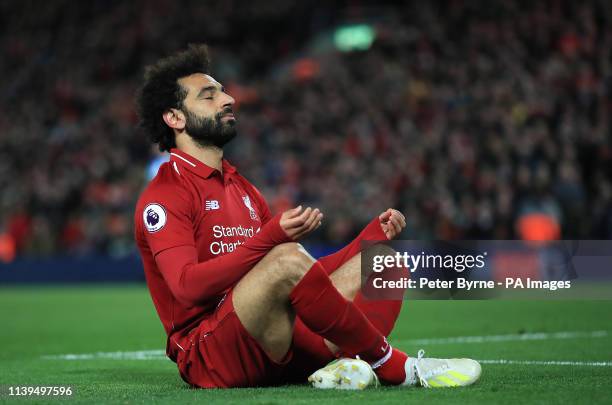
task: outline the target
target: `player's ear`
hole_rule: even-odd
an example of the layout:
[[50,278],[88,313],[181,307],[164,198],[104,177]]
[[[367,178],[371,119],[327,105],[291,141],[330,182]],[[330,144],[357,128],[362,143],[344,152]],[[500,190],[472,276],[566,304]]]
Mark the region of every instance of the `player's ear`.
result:
[[182,111],[173,108],[166,110],[163,114],[163,119],[166,124],[171,128],[179,130],[183,130],[185,126],[185,117]]

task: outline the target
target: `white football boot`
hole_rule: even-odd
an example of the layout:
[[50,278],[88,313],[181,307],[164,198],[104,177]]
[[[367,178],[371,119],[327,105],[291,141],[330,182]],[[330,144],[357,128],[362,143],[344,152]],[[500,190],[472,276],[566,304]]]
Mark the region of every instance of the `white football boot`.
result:
[[359,359],[347,358],[343,358],[332,362],[323,368],[320,369],[307,378],[309,382],[314,388],[326,389],[362,390],[369,387],[377,387],[379,384],[378,378],[368,363]]
[[[409,357],[405,364],[406,378],[402,386],[420,386],[428,388],[460,387],[470,385],[477,381],[481,374],[481,366],[477,361],[469,359],[446,359],[424,358],[424,350],[419,350],[417,358]],[[378,378],[370,365],[363,360],[348,358],[342,358],[331,363],[311,375],[308,380],[313,387],[323,389],[334,389],[361,390],[371,387],[376,387],[380,385]]]
[[410,358],[405,362],[405,367],[407,379],[402,385],[407,386],[415,386],[419,385],[428,388],[434,388],[457,387],[470,385],[477,381],[481,374],[481,366],[477,361],[470,359],[446,359],[424,358],[424,350],[419,350],[417,358]]

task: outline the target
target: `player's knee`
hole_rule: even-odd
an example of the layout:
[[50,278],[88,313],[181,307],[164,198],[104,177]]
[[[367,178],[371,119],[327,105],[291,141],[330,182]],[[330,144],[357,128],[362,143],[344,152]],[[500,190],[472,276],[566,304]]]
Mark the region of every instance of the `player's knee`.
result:
[[299,249],[300,244],[295,242],[287,242],[289,243],[284,243],[277,245],[271,249],[268,255],[276,259],[276,258],[290,254],[295,251]]
[[273,249],[275,265],[276,269],[276,279],[284,285],[288,287],[292,287],[296,285],[310,268],[315,261],[301,245],[297,243],[286,243],[278,246]]

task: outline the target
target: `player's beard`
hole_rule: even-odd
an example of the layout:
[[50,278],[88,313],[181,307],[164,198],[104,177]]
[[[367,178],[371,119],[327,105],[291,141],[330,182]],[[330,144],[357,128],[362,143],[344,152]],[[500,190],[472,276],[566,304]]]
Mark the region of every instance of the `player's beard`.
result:
[[235,128],[236,120],[231,118],[225,122],[221,121],[224,114],[232,113],[232,109],[225,109],[221,112],[217,114],[212,118],[208,117],[201,117],[185,108],[183,111],[186,119],[185,128],[187,134],[200,146],[215,146],[221,148],[235,137],[237,133]]

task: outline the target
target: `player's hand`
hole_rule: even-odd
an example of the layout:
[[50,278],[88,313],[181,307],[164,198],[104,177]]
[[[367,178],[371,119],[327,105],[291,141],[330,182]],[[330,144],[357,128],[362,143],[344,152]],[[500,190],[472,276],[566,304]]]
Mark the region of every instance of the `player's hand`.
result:
[[390,208],[378,216],[383,230],[387,238],[391,240],[397,237],[406,226],[405,218],[403,214],[397,210]]
[[281,215],[280,222],[280,226],[291,239],[297,240],[305,236],[319,227],[321,223],[323,215],[317,208],[313,209],[310,207],[303,209],[301,205],[297,207],[286,211]]

